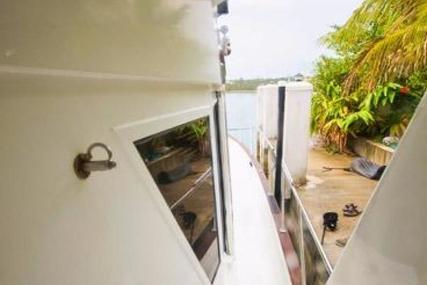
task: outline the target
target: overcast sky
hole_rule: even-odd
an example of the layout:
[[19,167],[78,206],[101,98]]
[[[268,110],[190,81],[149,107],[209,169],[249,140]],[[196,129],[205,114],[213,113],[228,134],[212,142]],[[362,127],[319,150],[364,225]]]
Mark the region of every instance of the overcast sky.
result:
[[319,55],[327,51],[319,44],[319,38],[330,30],[331,26],[335,24],[343,24],[363,0],[229,0],[230,14],[220,17],[220,24],[227,24],[230,30],[229,35],[231,41],[232,53],[227,59],[228,79],[267,77],[278,77],[291,75],[301,72],[305,74],[311,74],[313,67],[313,63]]

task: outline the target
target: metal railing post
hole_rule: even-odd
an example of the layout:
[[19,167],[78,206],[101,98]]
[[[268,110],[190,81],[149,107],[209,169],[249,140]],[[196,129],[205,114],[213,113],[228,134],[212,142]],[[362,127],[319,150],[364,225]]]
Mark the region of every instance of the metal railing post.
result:
[[278,123],[277,142],[276,149],[277,149],[276,158],[275,184],[274,195],[276,200],[279,205],[281,205],[282,196],[282,167],[283,145],[283,136],[284,116],[285,98],[286,88],[283,86],[279,86],[278,91]]

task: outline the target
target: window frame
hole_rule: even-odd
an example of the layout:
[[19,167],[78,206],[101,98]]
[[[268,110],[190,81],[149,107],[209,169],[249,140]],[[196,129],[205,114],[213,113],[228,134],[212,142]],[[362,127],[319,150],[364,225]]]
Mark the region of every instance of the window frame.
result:
[[[217,144],[217,140],[216,125],[213,110],[213,106],[205,106],[178,112],[161,115],[115,127],[113,129],[117,136],[123,149],[135,170],[141,182],[146,185],[153,200],[164,221],[172,231],[180,246],[198,274],[203,280],[213,284],[217,272],[222,263],[225,254],[224,227],[225,221],[222,211],[224,200],[219,177],[222,173],[219,167],[220,159],[219,148]],[[161,193],[148,168],[144,162],[134,144],[134,142],[139,140],[162,132],[198,119],[207,117],[209,122],[210,142],[212,154],[212,165],[214,189],[214,208],[216,217],[219,259],[218,265],[214,270],[211,281],[194,253]]]

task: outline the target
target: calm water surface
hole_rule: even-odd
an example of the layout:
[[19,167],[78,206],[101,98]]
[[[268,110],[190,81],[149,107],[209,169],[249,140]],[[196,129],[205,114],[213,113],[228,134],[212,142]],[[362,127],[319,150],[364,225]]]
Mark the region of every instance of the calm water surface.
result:
[[234,91],[226,94],[227,121],[229,134],[245,145],[253,154],[255,147],[255,138],[256,134],[255,130],[256,122],[256,91]]

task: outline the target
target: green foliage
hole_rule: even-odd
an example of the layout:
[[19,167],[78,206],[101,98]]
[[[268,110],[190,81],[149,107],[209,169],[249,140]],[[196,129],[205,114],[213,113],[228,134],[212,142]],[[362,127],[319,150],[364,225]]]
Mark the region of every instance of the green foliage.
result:
[[192,134],[198,139],[196,140],[201,140],[205,138],[207,134],[208,128],[208,124],[206,120],[202,119],[201,119],[194,122],[190,125],[190,130],[191,128]]
[[346,96],[342,96],[342,88],[332,80],[325,89],[316,89],[312,102],[312,116],[311,127],[312,133],[316,133],[322,135],[325,139],[328,145],[334,144],[340,151],[344,151],[347,141],[349,135],[356,136],[378,137],[393,136],[401,137],[406,129],[413,114],[422,96],[422,92],[414,88],[412,91],[397,83],[389,83],[383,86],[379,86],[374,90],[366,95],[356,92]]
[[379,86],[365,97],[360,106],[360,109],[368,110],[374,115],[374,122],[365,131],[362,135],[373,137],[378,136],[392,136],[401,137],[405,131],[414,112],[420,100],[421,96],[415,92],[408,89],[408,93],[403,89],[405,89],[402,85],[394,83],[389,83],[384,86]]
[[343,27],[340,28],[328,38],[330,45],[334,47],[339,46],[347,47],[352,45],[357,47],[354,53],[354,64],[350,70],[345,83],[345,93],[361,87],[369,91],[373,90],[376,86],[392,81],[396,81],[410,77],[413,73],[425,71],[427,67],[427,0],[365,0]]
[[350,96],[342,96],[342,92],[341,87],[333,82],[330,82],[324,93],[316,92],[312,101],[312,108],[311,127],[312,133],[317,133],[321,135],[325,138],[327,145],[335,145],[339,151],[343,151],[346,145],[349,134],[355,135],[364,131],[373,124],[375,120],[370,109],[366,108],[358,108],[362,103],[356,93]]
[[389,135],[399,137],[403,135],[416,107],[427,88],[427,48],[427,6],[425,0],[365,0],[343,27],[333,27],[333,31],[322,38],[322,42],[336,53],[334,57],[323,56],[318,60],[312,80],[314,88],[314,96],[312,102],[312,111],[311,131],[322,136],[330,149],[344,150],[349,136],[385,137]]

